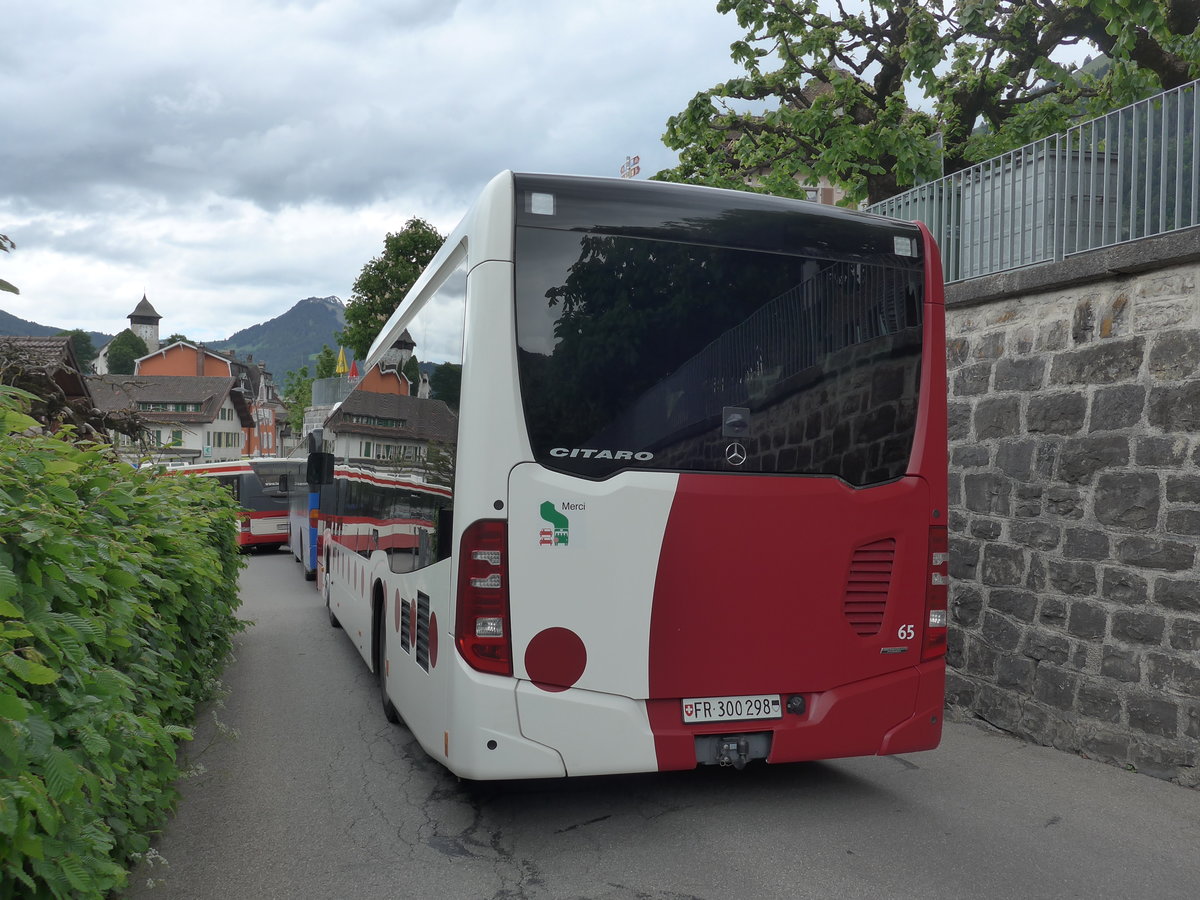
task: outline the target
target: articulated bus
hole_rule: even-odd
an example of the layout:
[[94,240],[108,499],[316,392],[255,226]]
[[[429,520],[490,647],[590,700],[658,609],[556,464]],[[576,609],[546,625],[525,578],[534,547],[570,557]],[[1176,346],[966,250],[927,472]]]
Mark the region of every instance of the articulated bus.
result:
[[449,447],[421,477],[395,474],[395,460],[341,462],[344,451],[310,453],[307,478],[339,498],[322,518],[317,584],[333,623],[341,625],[377,677],[385,715],[405,723],[430,757],[470,780],[576,776],[904,753],[934,748],[942,735],[948,590],[945,347],[941,270],[933,241],[925,227],[800,201],[685,185],[505,172],[493,179],[413,287],[370,350],[369,369],[408,331],[422,359],[461,363],[461,392]]
[[277,478],[268,474],[258,475],[249,459],[173,466],[165,470],[169,474],[191,474],[214,478],[228,488],[242,509],[238,538],[241,550],[275,549],[287,543],[289,534],[286,487],[281,489]]

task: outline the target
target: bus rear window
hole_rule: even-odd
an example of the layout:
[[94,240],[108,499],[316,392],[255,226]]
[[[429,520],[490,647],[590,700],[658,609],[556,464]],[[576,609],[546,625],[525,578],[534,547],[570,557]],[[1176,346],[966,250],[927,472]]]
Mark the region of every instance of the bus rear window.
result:
[[827,258],[623,234],[518,225],[516,232],[515,296],[520,379],[526,423],[536,459],[549,469],[599,479],[625,469],[836,476],[857,487],[899,478],[907,469],[916,423],[921,356],[922,277],[919,261],[881,254]]

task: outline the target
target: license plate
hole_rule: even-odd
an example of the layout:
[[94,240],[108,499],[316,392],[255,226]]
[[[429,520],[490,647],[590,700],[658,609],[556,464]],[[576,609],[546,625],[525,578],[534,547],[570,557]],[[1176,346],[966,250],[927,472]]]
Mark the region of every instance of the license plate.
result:
[[289,530],[289,525],[286,523],[282,524],[277,524],[275,529],[279,532],[283,532]]
[[781,700],[779,695],[746,695],[742,696],[690,698],[681,701],[683,719],[684,723],[699,723],[782,718]]

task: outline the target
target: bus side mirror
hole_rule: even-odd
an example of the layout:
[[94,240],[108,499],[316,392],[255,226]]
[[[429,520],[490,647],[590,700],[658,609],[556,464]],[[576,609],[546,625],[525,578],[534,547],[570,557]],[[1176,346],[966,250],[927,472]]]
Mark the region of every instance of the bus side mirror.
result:
[[334,480],[334,458],[333,454],[322,452],[309,453],[307,465],[306,482],[310,485],[323,485],[332,484]]
[[286,473],[279,475],[278,483],[278,491],[282,494],[287,494],[289,491],[289,477]]

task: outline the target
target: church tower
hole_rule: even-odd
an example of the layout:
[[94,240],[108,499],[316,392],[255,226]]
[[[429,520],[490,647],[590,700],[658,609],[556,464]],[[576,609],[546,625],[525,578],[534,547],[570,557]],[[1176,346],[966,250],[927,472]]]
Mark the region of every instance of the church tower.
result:
[[402,371],[405,365],[412,356],[416,345],[406,328],[401,335],[385,353],[380,363],[381,371],[389,370]]
[[159,332],[159,322],[161,317],[149,302],[144,293],[142,299],[133,312],[128,315],[131,331],[144,341],[150,353],[156,352],[160,347]]

